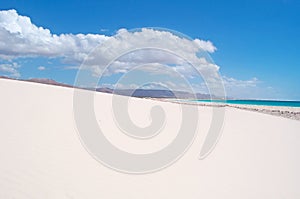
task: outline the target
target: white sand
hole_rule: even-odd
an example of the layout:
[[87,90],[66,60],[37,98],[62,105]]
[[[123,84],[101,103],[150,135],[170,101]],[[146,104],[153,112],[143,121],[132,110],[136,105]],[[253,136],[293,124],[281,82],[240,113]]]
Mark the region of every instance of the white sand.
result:
[[[0,79],[0,86],[1,95],[0,114],[0,199],[18,198],[45,199],[146,199],[168,198],[173,199],[191,199],[195,198],[216,199],[224,198],[233,199],[300,198],[300,122],[280,117],[226,107],[226,117],[222,136],[215,149],[206,159],[202,160],[197,159],[211,119],[211,107],[199,107],[200,121],[199,134],[188,152],[177,162],[171,166],[159,172],[145,175],[132,175],[120,173],[107,168],[92,158],[80,143],[73,117],[72,103],[73,89],[32,83]],[[167,122],[162,136],[158,136],[149,141],[135,140],[120,134],[113,121],[109,104],[111,98],[110,94],[97,93],[95,106],[97,118],[104,131],[114,130],[115,134],[106,136],[119,147],[131,151],[138,149],[142,154],[151,151],[154,145],[158,149],[169,142],[167,138],[176,136],[171,132],[178,127],[180,111],[178,104],[141,99],[131,98],[130,113],[131,117],[140,125],[145,125],[149,123],[148,113],[151,105],[161,105],[167,112]]]

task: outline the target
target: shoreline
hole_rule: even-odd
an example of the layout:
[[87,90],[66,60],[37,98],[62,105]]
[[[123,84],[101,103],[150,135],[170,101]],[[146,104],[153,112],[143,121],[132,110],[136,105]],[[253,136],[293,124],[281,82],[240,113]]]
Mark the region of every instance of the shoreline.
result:
[[274,106],[254,105],[250,105],[230,104],[226,104],[210,102],[192,102],[176,100],[173,100],[161,98],[160,99],[156,98],[150,98],[153,100],[163,101],[168,102],[180,104],[187,104],[200,106],[217,107],[230,107],[243,110],[251,111],[277,116],[300,121],[300,107],[296,107],[278,106]]

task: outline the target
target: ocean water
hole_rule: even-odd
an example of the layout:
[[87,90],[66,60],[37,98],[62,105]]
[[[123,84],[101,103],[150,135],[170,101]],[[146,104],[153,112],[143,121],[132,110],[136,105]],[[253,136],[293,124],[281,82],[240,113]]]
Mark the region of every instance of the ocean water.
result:
[[294,107],[300,107],[300,101],[282,101],[264,100],[194,100],[192,101],[203,102],[209,102],[218,103],[233,104],[250,105],[254,105],[271,106],[277,106]]

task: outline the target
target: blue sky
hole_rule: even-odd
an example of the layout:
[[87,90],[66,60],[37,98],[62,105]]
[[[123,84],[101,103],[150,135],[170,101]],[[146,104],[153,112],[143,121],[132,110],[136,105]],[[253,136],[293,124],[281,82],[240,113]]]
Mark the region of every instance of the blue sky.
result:
[[[270,0],[224,1],[217,0],[209,1],[151,1],[147,2],[141,1],[90,1],[47,1],[32,1],[2,0],[0,4],[0,10],[15,9],[19,15],[30,17],[32,24],[50,30],[52,34],[70,33],[75,34],[81,33],[86,34],[90,33],[110,36],[115,34],[120,28],[128,29],[146,27],[160,27],[167,28],[181,32],[192,38],[197,38],[211,41],[217,50],[210,55],[219,67],[221,74],[237,83],[242,83],[256,81],[247,94],[242,87],[228,89],[232,96],[250,98],[263,98],[300,100],[300,59],[299,52],[300,41],[299,37],[300,33],[300,2],[296,0]],[[19,66],[15,68],[20,74],[20,78],[42,77],[54,79],[61,82],[73,83],[77,70],[68,70],[61,66],[73,66],[70,62],[66,63],[57,58],[36,56],[34,57],[24,57],[15,59]],[[37,66],[45,66],[46,70],[37,70]],[[1,63],[4,64],[8,61],[0,59]],[[0,76],[6,73],[0,71]]]

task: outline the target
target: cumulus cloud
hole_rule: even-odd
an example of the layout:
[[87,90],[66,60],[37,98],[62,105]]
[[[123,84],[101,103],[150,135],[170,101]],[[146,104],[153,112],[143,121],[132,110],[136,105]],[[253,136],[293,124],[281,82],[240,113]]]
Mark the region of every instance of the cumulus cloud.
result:
[[217,49],[212,43],[213,42],[207,41],[196,39],[194,41],[201,49],[205,49],[207,51],[211,53],[215,52]]
[[[0,58],[10,60],[21,57],[35,57],[37,56],[62,58],[65,62],[77,65],[81,65],[80,64],[88,57],[85,67],[97,74],[103,69],[102,63],[107,63],[108,59],[113,59],[130,49],[147,48],[151,47],[163,49],[167,47],[170,50],[187,59],[191,60],[202,69],[208,66],[196,57],[196,53],[201,50],[212,53],[217,49],[210,41],[204,41],[199,39],[191,40],[177,36],[167,31],[162,30],[144,29],[135,32],[131,32],[125,29],[120,29],[115,37],[98,34],[62,34],[58,35],[54,34],[47,28],[39,27],[32,23],[29,17],[19,15],[16,10],[0,11]],[[144,52],[137,51],[120,61],[121,65],[115,70],[111,70],[110,73],[126,72],[128,68],[121,67],[140,63],[173,63],[178,64],[180,60],[164,53],[150,52]],[[89,53],[97,47],[98,51],[92,55],[95,57],[89,57]],[[211,64],[209,68],[214,71],[218,70],[218,66]]]
[[[0,52],[1,56],[5,58],[9,57],[26,56],[40,56],[59,57],[70,56],[70,59],[80,60],[90,52],[94,48],[101,43],[111,37],[99,34],[59,34],[61,35],[52,34],[50,30],[45,28],[34,25],[29,17],[19,15],[15,9],[0,11]],[[136,34],[128,32],[126,29],[121,29],[117,32],[121,35],[121,33],[128,33],[126,34],[122,34],[123,38],[116,39],[114,42],[120,41],[120,39],[127,39],[129,43],[133,44],[137,41],[146,43],[153,38],[153,34],[159,34],[161,37],[161,41],[167,40],[165,44],[173,44],[167,41],[171,37],[178,40],[179,44],[186,44],[181,46],[184,47],[188,44],[187,40],[182,39],[182,41],[178,38],[166,31],[152,31],[149,29],[144,29],[142,34]],[[210,41],[206,41],[195,39],[194,42],[198,47],[209,52],[214,52],[216,49]]]
[[[132,32],[125,29],[120,29],[115,36],[109,38],[98,46],[89,56],[82,67],[84,69],[88,69],[92,70],[95,76],[104,75],[108,76],[117,73],[127,73],[131,70],[142,65],[148,64],[149,67],[142,67],[142,69],[150,74],[156,73],[164,74],[168,72],[162,65],[165,66],[172,67],[173,71],[190,78],[194,75],[198,76],[200,75],[194,72],[198,70],[207,83],[220,86],[219,66],[218,66],[212,62],[207,52],[213,52],[215,49],[211,42],[200,42],[200,40],[191,40],[187,38],[179,36],[167,31],[144,28],[138,31]],[[201,57],[197,56],[200,51],[203,55]]]
[[30,18],[25,16],[21,16],[14,10],[8,10],[4,11],[0,11],[0,55],[2,59],[12,59],[18,57],[38,56],[53,57],[63,57],[72,60],[82,61],[89,51],[106,39],[106,35],[90,34],[63,34],[59,35],[53,34],[49,30],[42,27],[38,27],[32,23]]

